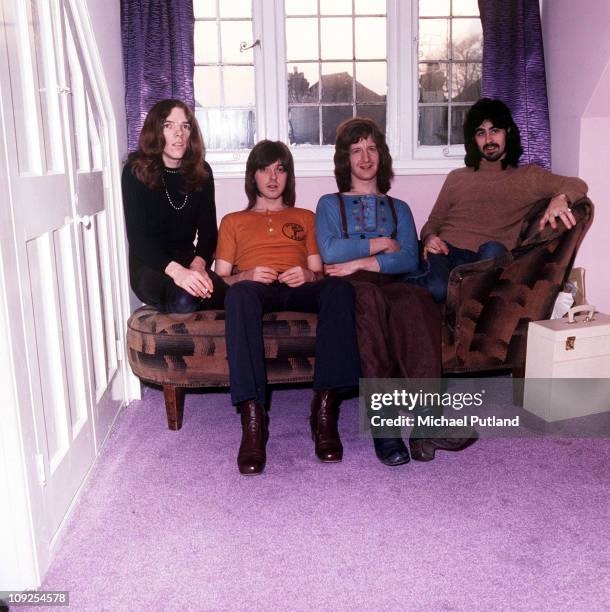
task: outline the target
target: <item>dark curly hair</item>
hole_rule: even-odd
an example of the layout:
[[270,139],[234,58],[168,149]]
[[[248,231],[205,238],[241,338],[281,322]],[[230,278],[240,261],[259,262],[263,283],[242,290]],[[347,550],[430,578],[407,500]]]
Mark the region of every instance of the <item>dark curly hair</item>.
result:
[[179,172],[184,178],[187,192],[197,191],[201,190],[208,176],[204,163],[205,148],[197,121],[193,112],[184,102],[176,99],[165,99],[155,104],[149,111],[145,119],[139,138],[138,149],[128,156],[128,161],[131,165],[133,174],[149,188],[155,190],[163,189],[161,178],[164,166],[162,154],[166,143],[163,134],[163,125],[174,108],[179,108],[183,110],[188,122],[192,125],[185,153],[179,168]]
[[365,139],[371,136],[377,146],[379,154],[379,164],[377,176],[377,185],[380,192],[385,194],[389,191],[394,174],[392,167],[392,159],[383,133],[377,124],[372,119],[356,117],[344,121],[337,127],[334,160],[334,172],[339,192],[351,191],[351,170],[349,152],[351,145],[358,143],[361,139]]
[[257,198],[260,194],[256,185],[255,175],[258,170],[262,170],[278,161],[283,165],[287,176],[286,186],[282,195],[283,203],[287,206],[294,207],[296,199],[294,163],[292,155],[289,149],[283,142],[279,141],[262,140],[255,145],[249,154],[246,165],[245,184],[245,189],[248,199],[247,211],[255,206]]
[[495,99],[483,98],[478,101],[468,110],[463,127],[466,154],[464,159],[465,165],[478,170],[483,155],[475,140],[475,133],[478,127],[486,120],[490,121],[494,127],[504,129],[506,133],[506,155],[501,161],[503,170],[509,165],[517,167],[520,157],[523,152],[519,129],[515,123],[507,106],[501,100]]

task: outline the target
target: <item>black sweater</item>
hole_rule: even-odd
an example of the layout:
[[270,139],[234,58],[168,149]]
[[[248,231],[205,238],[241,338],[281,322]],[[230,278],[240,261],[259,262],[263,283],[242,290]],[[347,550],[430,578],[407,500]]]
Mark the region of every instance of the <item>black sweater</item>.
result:
[[[133,174],[129,163],[124,167],[122,177],[122,189],[130,257],[136,259],[140,263],[163,272],[170,261],[175,260],[177,254],[190,252],[203,258],[209,268],[213,260],[217,239],[217,226],[214,183],[211,167],[206,162],[205,166],[209,176],[202,190],[189,193],[187,204],[180,210],[176,210],[171,206],[164,188],[158,191],[149,189]],[[176,173],[164,172],[164,179],[172,201],[179,208],[184,201],[184,178]],[[197,244],[195,248],[194,241],[197,234]]]

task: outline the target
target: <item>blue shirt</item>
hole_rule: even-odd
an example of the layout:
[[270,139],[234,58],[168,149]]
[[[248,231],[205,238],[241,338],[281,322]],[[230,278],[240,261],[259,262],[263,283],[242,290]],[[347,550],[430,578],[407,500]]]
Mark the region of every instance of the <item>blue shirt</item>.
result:
[[397,219],[397,225],[395,224],[387,196],[343,196],[345,207],[348,238],[344,237],[339,201],[337,194],[326,194],[320,198],[316,211],[316,233],[321,256],[325,264],[340,263],[370,256],[369,239],[379,237],[391,237],[396,229],[396,239],[400,245],[400,251],[392,253],[380,253],[375,255],[380,267],[380,272],[390,274],[400,274],[417,270],[419,262],[419,252],[414,221],[409,207],[404,201],[393,198]]

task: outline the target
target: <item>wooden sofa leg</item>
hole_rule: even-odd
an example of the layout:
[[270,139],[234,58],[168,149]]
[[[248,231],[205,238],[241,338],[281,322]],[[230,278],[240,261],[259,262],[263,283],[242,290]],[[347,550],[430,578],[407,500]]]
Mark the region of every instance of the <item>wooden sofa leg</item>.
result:
[[516,367],[512,369],[513,397],[513,404],[516,406],[523,407],[524,391],[524,387],[525,367]]
[[169,429],[176,431],[181,429],[183,420],[184,398],[185,392],[184,388],[171,385],[163,385],[163,389],[164,395]]

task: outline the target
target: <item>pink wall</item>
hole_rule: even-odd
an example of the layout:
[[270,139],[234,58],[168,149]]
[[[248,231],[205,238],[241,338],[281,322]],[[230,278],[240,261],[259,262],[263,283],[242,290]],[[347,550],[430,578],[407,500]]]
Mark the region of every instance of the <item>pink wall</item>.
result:
[[[414,216],[418,231],[425,222],[445,178],[445,175],[421,175],[419,176],[400,176],[395,178],[391,192],[391,195],[404,200],[409,204]],[[216,179],[216,200],[219,221],[226,213],[243,209],[246,204],[243,179]],[[326,193],[332,193],[337,191],[336,183],[333,177],[322,177],[318,178],[297,178],[297,205],[314,211],[319,197]]]
[[[577,264],[586,267],[589,299],[601,309],[610,312],[610,268],[607,264],[607,235],[610,228],[610,170],[609,166],[610,116],[608,92],[610,88],[610,2],[606,0],[589,0],[577,3],[572,0],[542,0],[542,16],[551,122],[553,165],[554,172],[580,176],[589,183],[591,199],[597,204],[595,220],[578,257]],[[126,151],[123,75],[121,52],[119,3],[102,3],[95,0],[87,1],[116,116],[120,154]],[[423,225],[444,180],[444,175],[397,176],[391,194],[406,200],[411,206],[418,229]],[[218,179],[216,184],[219,219],[227,212],[244,208],[243,179]],[[321,194],[336,191],[333,177],[297,179],[298,205],[313,209]]]
[[572,0],[544,0],[542,16],[551,125],[553,170],[558,173],[581,176],[589,184],[589,196],[596,206],[594,222],[580,250],[576,264],[585,267],[587,272],[587,299],[601,311],[610,312],[610,267],[608,263],[608,235],[610,231],[610,162],[610,2],[606,0],[589,0],[577,3]]

